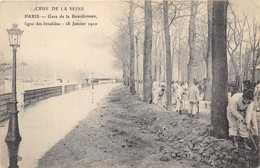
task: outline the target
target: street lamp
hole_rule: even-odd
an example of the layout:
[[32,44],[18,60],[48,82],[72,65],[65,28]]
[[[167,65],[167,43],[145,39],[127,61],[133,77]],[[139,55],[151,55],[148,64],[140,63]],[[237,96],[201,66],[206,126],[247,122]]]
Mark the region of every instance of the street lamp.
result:
[[94,87],[94,72],[92,72],[92,78],[91,82],[92,88],[92,105],[94,102],[94,95],[93,91]]
[[94,89],[94,72],[92,72],[92,89]]
[[19,132],[18,117],[17,101],[16,86],[16,56],[17,48],[20,47],[20,41],[23,31],[18,28],[18,24],[13,24],[13,26],[11,29],[7,29],[7,30],[9,37],[9,41],[10,45],[13,49],[13,57],[12,84],[12,98],[10,101],[8,111],[9,109],[9,124],[7,136],[6,135],[5,142],[7,143],[9,154],[9,168],[18,168],[17,162],[19,145],[21,141],[21,137]]

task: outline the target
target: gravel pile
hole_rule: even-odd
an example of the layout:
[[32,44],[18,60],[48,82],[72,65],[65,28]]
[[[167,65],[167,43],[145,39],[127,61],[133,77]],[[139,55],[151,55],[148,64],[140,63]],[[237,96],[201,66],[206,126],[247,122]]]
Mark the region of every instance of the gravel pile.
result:
[[111,92],[105,99],[100,102],[98,106],[87,118],[82,121],[62,140],[46,153],[44,157],[39,162],[39,167],[130,167],[141,167],[168,168],[172,167],[176,168],[205,167],[256,167],[258,158],[257,153],[248,150],[236,149],[230,140],[218,139],[210,136],[210,117],[202,119],[189,118],[187,115],[178,115],[177,113],[167,111],[155,105],[143,103],[134,95],[130,94],[126,88],[120,87]]

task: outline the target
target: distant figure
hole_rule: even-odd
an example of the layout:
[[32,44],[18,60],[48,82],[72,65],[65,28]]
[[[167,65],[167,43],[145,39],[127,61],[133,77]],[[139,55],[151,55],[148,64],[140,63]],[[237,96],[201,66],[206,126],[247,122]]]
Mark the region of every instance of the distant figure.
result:
[[153,86],[152,84],[153,89],[152,94],[152,99],[154,104],[157,104],[158,96],[159,93],[161,89],[158,82],[154,81],[153,82]]
[[255,87],[253,83],[251,82],[249,81],[251,80],[247,80],[243,81],[243,93],[247,92],[248,91],[254,91],[254,87]]
[[178,90],[180,86],[179,87],[178,83],[173,81],[172,84],[172,104],[175,105],[177,104],[177,99],[176,98],[177,94],[177,90]]
[[183,96],[184,92],[181,86],[179,86],[176,91],[176,96],[175,94],[176,102],[176,112],[180,114],[182,114],[183,106]]
[[202,100],[206,100],[205,99],[206,85],[208,81],[208,78],[204,78],[203,81],[202,86],[202,90],[200,90],[204,93],[202,99]]
[[212,83],[210,78],[208,78],[208,81],[205,85],[205,92],[204,99],[206,102],[205,101],[205,105],[206,109],[208,106],[210,109],[211,103],[212,89]]
[[164,99],[165,95],[165,86],[163,85],[162,84],[161,89],[158,94],[157,100],[157,104],[161,107],[165,107],[165,99],[164,101],[165,97]]
[[198,109],[200,97],[200,95],[198,87],[198,82],[196,81],[194,81],[194,85],[192,85],[189,89],[189,106],[190,104],[188,114],[190,117],[194,117],[194,116],[198,115]]
[[188,90],[189,86],[188,88],[188,83],[186,82],[184,82],[183,88],[184,90]]

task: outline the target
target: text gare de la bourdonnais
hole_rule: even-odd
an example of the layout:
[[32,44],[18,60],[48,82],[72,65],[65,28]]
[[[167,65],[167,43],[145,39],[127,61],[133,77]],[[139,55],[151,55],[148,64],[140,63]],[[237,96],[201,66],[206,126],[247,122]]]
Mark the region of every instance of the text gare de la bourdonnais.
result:
[[[51,19],[64,19],[62,18],[68,19],[91,19],[97,19],[97,16],[94,14],[88,15],[90,14],[41,14],[25,14],[24,17],[26,19],[41,19],[39,18],[46,19],[44,18]],[[52,25],[57,26],[61,25],[65,25],[70,26],[68,25],[75,26],[87,26],[85,25],[91,26],[95,26],[98,24],[95,22],[87,22],[89,23],[79,21],[77,20],[77,22],[74,21],[68,22],[67,19],[65,23],[61,23],[56,21],[51,20],[51,22],[35,22],[37,23],[31,22],[25,22],[26,27],[27,26],[31,26],[38,25],[36,26],[45,25],[43,26]],[[35,7],[34,11],[84,11],[84,7]]]

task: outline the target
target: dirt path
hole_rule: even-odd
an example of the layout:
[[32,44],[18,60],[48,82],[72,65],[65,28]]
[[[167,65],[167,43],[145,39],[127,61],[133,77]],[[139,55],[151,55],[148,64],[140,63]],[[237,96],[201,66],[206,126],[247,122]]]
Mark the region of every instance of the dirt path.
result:
[[129,93],[126,88],[118,87],[111,92],[108,96],[99,103],[98,107],[94,110],[71,131],[64,139],[59,142],[45,154],[43,158],[39,160],[39,168],[49,168],[53,167],[58,168],[81,168],[92,167],[96,168],[113,167],[141,167],[168,168],[172,167],[176,168],[203,167],[250,167],[254,165],[257,157],[254,153],[250,151],[236,150],[231,142],[226,140],[219,140],[208,135],[210,126],[209,121],[204,117],[200,119],[189,118],[185,115],[179,115],[173,112],[169,112],[154,105],[145,104]]

